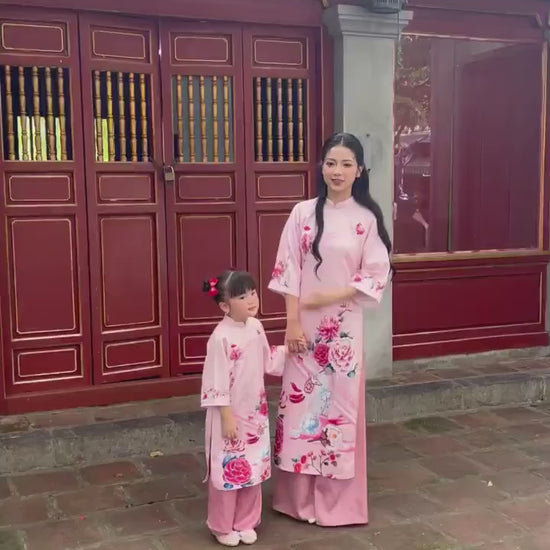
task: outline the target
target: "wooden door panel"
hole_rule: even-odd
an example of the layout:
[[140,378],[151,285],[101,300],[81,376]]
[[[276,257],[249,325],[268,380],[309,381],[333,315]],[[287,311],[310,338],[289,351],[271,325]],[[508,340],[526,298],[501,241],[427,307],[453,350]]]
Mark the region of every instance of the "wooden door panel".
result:
[[195,296],[201,291],[202,283],[206,277],[205,273],[218,273],[221,264],[228,266],[236,265],[237,261],[235,230],[236,221],[234,215],[226,214],[195,214],[178,216],[178,234],[180,244],[178,254],[182,261],[181,270],[181,302],[179,306],[179,323],[217,319],[220,315],[219,309],[212,300],[198,301]]
[[221,317],[221,312],[211,299],[201,292],[202,281],[230,267],[246,269],[246,239],[244,134],[242,100],[242,42],[240,28],[229,25],[199,25],[164,21],[161,26],[162,52],[169,52],[162,60],[164,118],[166,163],[174,167],[175,183],[166,187],[167,231],[170,304],[171,356],[172,374],[199,372],[202,367],[208,336]]
[[84,121],[88,183],[88,208],[92,291],[92,312],[94,347],[94,381],[99,383],[165,376],[169,373],[164,190],[157,163],[162,162],[162,154],[157,23],[128,18],[82,15],[80,19],[84,100]]
[[10,256],[11,260],[10,278],[13,284],[11,289],[13,307],[12,316],[13,338],[20,338],[48,333],[73,334],[79,330],[78,293],[78,284],[76,264],[77,255],[74,217],[61,217],[37,218],[13,217],[7,219]]
[[247,172],[247,236],[248,268],[259,281],[261,301],[260,313],[268,327],[273,327],[274,342],[285,311],[283,299],[267,290],[282,229],[294,204],[311,196],[314,187],[316,152],[318,148],[316,128],[317,98],[315,90],[320,89],[316,74],[316,56],[319,40],[316,32],[299,29],[284,30],[267,27],[253,27],[245,30],[243,34],[245,126],[250,129],[246,136]]
[[78,25],[76,17],[64,13],[3,8],[0,20],[2,31],[0,38],[1,146],[2,161],[0,165],[1,188],[0,208],[3,219],[0,240],[4,253],[0,262],[2,337],[5,390],[8,395],[33,391],[46,391],[90,384],[91,370],[89,323],[88,254],[87,245],[84,170],[81,128],[81,91],[79,70]]

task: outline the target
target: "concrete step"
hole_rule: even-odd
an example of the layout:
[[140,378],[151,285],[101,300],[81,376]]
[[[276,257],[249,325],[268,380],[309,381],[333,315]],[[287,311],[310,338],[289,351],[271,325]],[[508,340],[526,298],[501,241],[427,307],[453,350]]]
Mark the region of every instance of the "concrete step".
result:
[[[53,468],[105,462],[126,457],[159,453],[168,454],[200,451],[203,445],[203,431],[204,413],[199,410],[198,396],[192,396],[106,407],[101,407],[4,417],[0,417],[0,473],[22,472],[39,468]],[[476,364],[458,360],[444,368],[433,369],[428,362],[421,368],[398,371],[392,379],[370,381],[367,386],[367,418],[370,423],[392,422],[434,415],[456,413],[483,408],[536,403],[550,400],[550,357],[526,357],[525,358],[491,361],[479,359]],[[278,388],[270,387],[269,392],[271,418],[275,414]]]

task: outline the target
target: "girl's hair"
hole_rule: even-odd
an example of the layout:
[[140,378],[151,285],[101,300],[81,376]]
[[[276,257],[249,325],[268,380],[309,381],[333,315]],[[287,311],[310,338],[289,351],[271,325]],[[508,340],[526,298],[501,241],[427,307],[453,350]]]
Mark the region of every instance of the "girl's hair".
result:
[[225,302],[230,299],[244,294],[257,288],[256,283],[252,276],[246,271],[225,270],[222,274],[215,278],[203,281],[202,291],[213,297],[216,303]]
[[[372,212],[376,218],[378,233],[389,253],[391,253],[392,245],[388,232],[385,226],[382,210],[376,201],[371,197],[369,189],[369,176],[364,164],[364,150],[360,142],[354,135],[347,133],[335,133],[323,145],[321,158],[323,164],[330,150],[336,146],[342,146],[348,148],[354,153],[357,164],[362,169],[360,175],[355,181],[352,187],[352,195],[355,201]],[[327,187],[322,174],[322,167],[320,167],[318,178],[318,198],[315,209],[317,232],[312,245],[312,253],[317,262],[315,269],[316,274],[323,261],[319,251],[319,245],[324,229],[324,208],[327,197]]]

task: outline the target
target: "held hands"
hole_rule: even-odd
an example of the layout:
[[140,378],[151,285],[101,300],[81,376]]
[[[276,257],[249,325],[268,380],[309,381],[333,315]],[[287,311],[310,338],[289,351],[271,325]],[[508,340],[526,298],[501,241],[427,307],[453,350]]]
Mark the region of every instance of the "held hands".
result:
[[221,411],[221,418],[222,436],[226,439],[232,441],[238,438],[237,423],[234,416],[229,407],[222,407],[220,413]]
[[287,346],[289,353],[302,353],[307,351],[307,342],[305,337],[300,323],[296,320],[288,320],[287,325],[285,338],[285,342]]

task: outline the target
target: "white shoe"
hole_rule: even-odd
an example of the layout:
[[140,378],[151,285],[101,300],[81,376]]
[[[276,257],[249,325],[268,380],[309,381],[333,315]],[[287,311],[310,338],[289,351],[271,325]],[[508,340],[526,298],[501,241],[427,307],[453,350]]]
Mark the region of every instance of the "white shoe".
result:
[[249,545],[254,544],[257,540],[257,535],[256,530],[252,529],[251,530],[247,530],[239,532],[240,541],[241,541],[245,544]]
[[235,547],[239,545],[241,539],[238,532],[233,531],[229,533],[224,535],[214,535],[217,541],[222,545],[231,547]]
[[314,524],[316,523],[316,519],[314,518],[310,518],[305,521],[308,521],[306,522],[310,524]]

